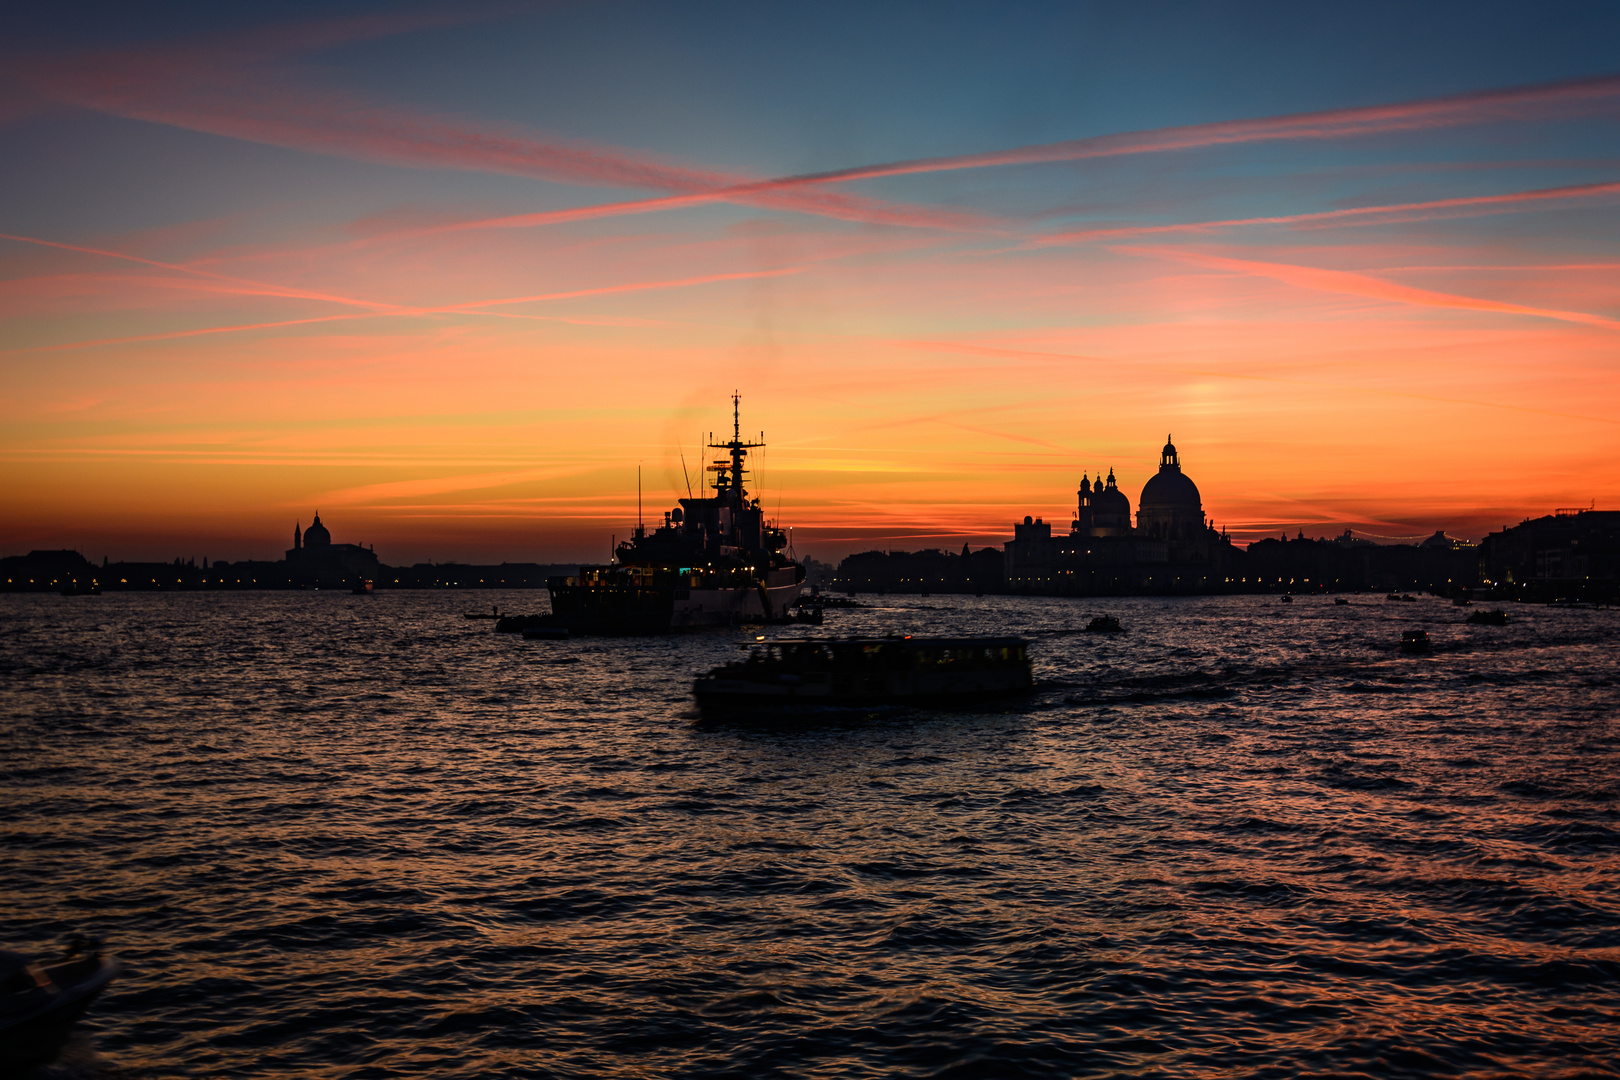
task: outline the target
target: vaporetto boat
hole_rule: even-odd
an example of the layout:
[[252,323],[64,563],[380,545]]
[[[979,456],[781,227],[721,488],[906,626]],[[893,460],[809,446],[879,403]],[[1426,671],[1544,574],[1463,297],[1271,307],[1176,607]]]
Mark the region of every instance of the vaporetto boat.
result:
[[889,637],[779,640],[754,646],[747,659],[719,667],[696,680],[693,693],[704,715],[761,710],[859,708],[889,705],[918,706],[963,706],[999,700],[1032,689],[1033,679],[1027,640],[1015,637]]

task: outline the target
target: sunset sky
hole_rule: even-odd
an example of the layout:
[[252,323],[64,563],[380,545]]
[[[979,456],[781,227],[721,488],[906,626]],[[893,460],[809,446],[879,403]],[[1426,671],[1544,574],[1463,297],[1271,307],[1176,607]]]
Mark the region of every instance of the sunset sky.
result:
[[1565,506],[1620,508],[1620,12],[1614,4],[512,4],[61,7],[6,17],[0,48],[0,555],[71,546],[94,558],[276,557],[317,508],[337,541],[374,543],[383,562],[602,559],[635,521],[639,464],[649,521],[684,493],[704,432],[729,429],[731,391],[741,392],[744,431],[766,434],[755,486],[804,554],[1001,543],[1026,513],[1067,526],[1080,476],[1113,469],[1134,503],[1170,433],[1213,521],[1244,541],[1280,533],[1469,537]]

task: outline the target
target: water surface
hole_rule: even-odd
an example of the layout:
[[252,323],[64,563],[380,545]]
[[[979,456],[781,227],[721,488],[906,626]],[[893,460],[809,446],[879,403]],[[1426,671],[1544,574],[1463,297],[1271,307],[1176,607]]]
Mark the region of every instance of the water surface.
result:
[[[907,714],[790,729],[694,723],[689,691],[693,675],[739,654],[756,631],[623,641],[522,642],[460,612],[545,602],[527,593],[260,594],[0,596],[0,919],[5,947],[39,949],[72,930],[103,936],[129,966],[51,1076],[186,1077],[1102,1076],[1507,1075],[1620,1076],[1620,612],[1511,606],[1509,627],[1470,627],[1448,602],[1249,597],[1093,601],[954,597],[862,598],[874,607],[830,613],[821,633],[1018,633],[1031,637],[1041,691],[1007,711]],[[1428,628],[1437,651],[1405,657],[1392,648],[1407,627]],[[1117,638],[1077,632],[1104,611],[1129,628]]]

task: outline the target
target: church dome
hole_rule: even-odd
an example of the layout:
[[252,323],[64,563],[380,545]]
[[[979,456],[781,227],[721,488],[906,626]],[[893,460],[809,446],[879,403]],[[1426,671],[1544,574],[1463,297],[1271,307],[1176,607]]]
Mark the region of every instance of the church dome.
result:
[[329,546],[331,542],[330,533],[321,523],[317,512],[311,525],[303,534],[303,546],[308,547]]
[[1103,490],[1094,494],[1092,504],[1094,515],[1118,515],[1128,518],[1131,512],[1129,498],[1111,482]]
[[1181,471],[1178,452],[1169,437],[1162,452],[1160,471],[1146,482],[1139,500],[1139,508],[1143,510],[1183,510],[1198,514],[1202,512],[1200,493],[1195,483]]
[[1178,469],[1167,469],[1161,468],[1160,472],[1148,480],[1140,497],[1140,508],[1145,509],[1187,509],[1201,511],[1201,496],[1196,484]]

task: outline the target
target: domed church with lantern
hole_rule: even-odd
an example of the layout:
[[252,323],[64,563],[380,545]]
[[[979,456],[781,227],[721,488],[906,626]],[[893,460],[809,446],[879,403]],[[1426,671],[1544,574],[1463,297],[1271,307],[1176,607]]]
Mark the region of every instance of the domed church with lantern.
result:
[[1004,546],[1009,591],[1036,594],[1081,595],[1114,595],[1213,592],[1228,591],[1231,568],[1240,552],[1206,519],[1198,486],[1182,470],[1178,449],[1167,435],[1158,471],[1144,485],[1133,528],[1130,501],[1110,468],[1106,477],[1083,475],[1077,495],[1077,507],[1068,535],[1053,536],[1051,525],[1029,517],[1014,527],[1014,539]]
[[286,562],[290,576],[297,581],[324,586],[374,578],[379,575],[379,561],[373,549],[357,544],[334,544],[330,532],[321,522],[317,511],[311,524],[306,531],[295,524],[293,548],[286,550]]
[[1141,535],[1168,543],[1174,552],[1189,545],[1201,545],[1208,530],[1198,487],[1181,469],[1178,451],[1169,436],[1162,451],[1159,471],[1144,484],[1137,515],[1137,530]]

